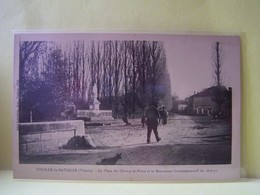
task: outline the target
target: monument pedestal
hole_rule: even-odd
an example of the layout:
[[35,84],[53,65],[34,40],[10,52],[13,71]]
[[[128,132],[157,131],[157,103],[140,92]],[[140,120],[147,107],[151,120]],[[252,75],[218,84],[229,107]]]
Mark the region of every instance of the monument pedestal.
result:
[[89,109],[93,111],[97,110],[98,112],[100,109],[100,102],[96,99],[94,99],[93,102],[91,102],[90,106],[89,104]]
[[110,110],[77,110],[77,117],[82,118],[87,118],[91,120],[92,121],[98,121],[107,120],[111,120],[113,119],[112,115],[112,111]]
[[101,122],[105,120],[111,120],[113,119],[112,114],[112,110],[100,110],[100,103],[97,98],[97,87],[98,86],[94,85],[91,99],[89,106],[89,110],[77,110],[77,117],[80,118],[84,118],[89,119],[92,121],[101,121]]

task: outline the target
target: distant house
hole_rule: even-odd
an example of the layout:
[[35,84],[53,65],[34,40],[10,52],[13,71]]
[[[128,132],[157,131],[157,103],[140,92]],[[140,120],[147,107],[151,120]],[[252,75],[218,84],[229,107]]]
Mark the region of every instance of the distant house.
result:
[[187,104],[181,103],[179,104],[178,105],[178,112],[185,112],[187,107]]
[[191,96],[192,104],[192,113],[198,115],[210,115],[222,112],[227,112],[226,109],[228,107],[227,104],[232,104],[229,100],[229,94],[230,94],[226,87],[222,86],[214,86],[209,88],[208,88],[198,93]]

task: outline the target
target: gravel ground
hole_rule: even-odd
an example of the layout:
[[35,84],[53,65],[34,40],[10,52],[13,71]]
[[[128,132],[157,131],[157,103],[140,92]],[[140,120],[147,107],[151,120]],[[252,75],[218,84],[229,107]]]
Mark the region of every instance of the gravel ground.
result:
[[71,150],[61,149],[45,154],[30,156],[21,156],[21,163],[50,164],[95,164],[105,158],[110,158],[114,157],[116,153],[122,153],[122,158],[115,163],[118,165],[178,165],[211,164],[229,164],[231,161],[231,133],[230,126],[226,121],[220,120],[213,120],[207,117],[175,115],[169,117],[168,125],[160,125],[158,129],[159,135],[162,139],[158,144],[152,133],[150,145],[146,143],[146,135],[147,129],[141,127],[140,119],[130,119],[131,126],[125,126],[121,120],[113,120],[110,125],[97,127],[87,127],[85,132],[90,135],[97,147],[98,148],[87,150]]
[[[230,128],[227,122],[220,120],[212,120],[207,117],[186,116],[180,115],[175,115],[169,117],[167,125],[160,125],[158,128],[159,135],[162,139],[158,145],[173,144],[209,144],[212,142],[219,143],[217,144],[229,143],[231,135]],[[147,131],[146,127],[142,128],[139,119],[130,119],[132,126],[126,126],[120,121],[110,126],[98,127],[90,127],[86,129],[86,133],[89,133],[97,146],[99,147],[106,146],[104,147],[127,146],[138,145],[146,142],[146,135]],[[152,133],[151,139],[155,142],[154,136]]]

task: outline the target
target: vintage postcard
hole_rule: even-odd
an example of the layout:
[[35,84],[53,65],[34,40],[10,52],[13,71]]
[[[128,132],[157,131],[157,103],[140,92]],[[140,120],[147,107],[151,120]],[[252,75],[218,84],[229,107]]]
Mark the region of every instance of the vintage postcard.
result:
[[13,147],[13,162],[14,178],[43,179],[135,181],[187,181],[232,180],[240,178],[240,36],[186,35],[157,34],[96,33],[54,32],[56,33],[24,32],[14,34]]

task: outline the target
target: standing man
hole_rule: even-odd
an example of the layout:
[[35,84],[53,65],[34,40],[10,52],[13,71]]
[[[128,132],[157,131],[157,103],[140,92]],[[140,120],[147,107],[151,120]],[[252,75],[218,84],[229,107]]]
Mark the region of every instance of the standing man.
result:
[[168,114],[167,109],[166,111],[165,106],[162,106],[160,109],[159,113],[160,115],[161,120],[162,118],[162,123],[163,125],[167,124],[167,120]]
[[159,142],[161,139],[158,134],[158,129],[157,131],[158,126],[159,122],[158,124],[159,117],[158,104],[154,103],[152,103],[150,107],[147,109],[145,114],[147,127],[147,141],[148,145],[150,142],[150,138],[152,130],[153,130],[155,137],[157,142]]
[[142,126],[143,129],[146,123],[146,117],[147,107],[145,107],[141,120]]

